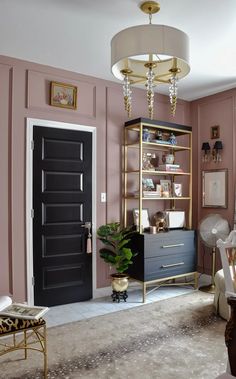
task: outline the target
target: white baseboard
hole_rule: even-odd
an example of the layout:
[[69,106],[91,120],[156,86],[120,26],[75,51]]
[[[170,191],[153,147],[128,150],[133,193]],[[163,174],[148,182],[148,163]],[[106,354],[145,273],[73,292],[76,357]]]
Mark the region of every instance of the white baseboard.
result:
[[[112,292],[112,290],[111,286],[107,286],[109,287],[104,287],[95,289],[93,293],[93,299],[99,298],[102,297],[110,296]],[[132,280],[130,280],[129,283],[129,289],[132,290],[138,288],[142,288],[139,282]]]
[[96,288],[93,292],[93,299],[99,298],[101,297],[110,296],[111,294],[111,286],[108,287],[98,288]]

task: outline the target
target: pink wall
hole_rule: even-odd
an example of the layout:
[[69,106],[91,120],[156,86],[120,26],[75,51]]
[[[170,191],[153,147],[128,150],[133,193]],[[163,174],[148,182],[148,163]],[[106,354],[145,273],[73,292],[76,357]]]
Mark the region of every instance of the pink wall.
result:
[[[193,158],[193,170],[194,174],[193,181],[193,227],[197,230],[200,219],[211,213],[216,213],[221,214],[223,218],[227,219],[232,228],[233,225],[234,208],[235,194],[235,181],[236,177],[235,168],[236,162],[235,157],[236,151],[235,147],[236,143],[235,120],[236,90],[230,90],[192,102],[191,107],[191,122],[193,129],[193,141],[194,145]],[[201,186],[202,182],[201,178],[202,170],[222,169],[223,168],[228,168],[228,205],[227,209],[202,208],[201,196],[202,192]],[[201,147],[203,142],[210,142],[211,148],[216,140],[210,138],[211,126],[220,125],[220,139],[223,143],[222,162],[218,163],[211,161],[208,163],[202,163],[200,155],[201,153]],[[202,247],[202,243],[199,243],[198,265],[199,270],[211,274],[211,258],[210,254],[211,250]],[[217,253],[217,268],[220,268],[220,258]]]
[[[26,300],[26,251],[25,208],[25,183],[26,177],[25,163],[26,117],[73,123],[77,124],[95,126],[97,130],[97,226],[113,220],[119,220],[120,216],[121,196],[120,167],[121,155],[121,133],[126,116],[123,110],[122,89],[121,85],[63,70],[6,57],[0,55],[0,76],[1,88],[0,111],[0,145],[1,157],[0,161],[1,187],[0,238],[1,243],[0,264],[0,294],[10,294],[14,300],[21,301]],[[78,109],[73,111],[49,106],[49,89],[50,81],[56,81],[74,84],[78,87]],[[144,90],[136,89],[133,93],[134,102],[132,118],[141,117],[146,117],[146,96]],[[169,103],[167,97],[160,95],[155,98],[155,106],[157,110],[154,115],[155,119],[173,121],[169,113]],[[179,100],[176,115],[174,122],[185,124],[190,124],[190,105],[186,102]],[[109,269],[98,257],[97,266],[97,288],[109,285]],[[100,192],[107,192],[107,203],[100,203]]]
[[[8,294],[13,296],[14,300],[22,301],[26,299],[25,206],[25,126],[27,117],[52,120],[93,126],[97,127],[97,226],[120,218],[121,198],[121,138],[123,125],[127,118],[123,110],[122,85],[67,71],[23,61],[6,57],[0,56],[0,78],[2,94],[0,101],[0,145],[1,157],[0,162],[1,188],[0,237],[1,244],[0,267],[0,294]],[[232,227],[234,208],[234,198],[236,150],[235,123],[236,89],[224,92],[189,103],[179,100],[175,120],[170,117],[168,97],[160,95],[155,95],[155,111],[154,118],[193,126],[193,227],[197,229],[199,221],[208,213],[219,213],[229,221]],[[229,172],[228,199],[228,209],[209,209],[201,207],[201,173],[203,169],[228,168]],[[50,81],[57,81],[75,84],[78,88],[78,107],[77,111],[50,107],[49,102],[49,87]],[[223,142],[224,146],[222,163],[202,163],[200,158],[202,142],[208,141],[212,144],[210,137],[210,128],[214,125],[220,125],[220,138]],[[132,118],[147,116],[145,91],[136,88],[133,92],[133,111]],[[97,268],[97,288],[109,285],[109,269],[98,257]],[[206,253],[206,258],[203,265],[203,251],[200,247],[198,264],[200,270],[210,273],[210,255]],[[100,202],[100,192],[107,192],[107,204]]]

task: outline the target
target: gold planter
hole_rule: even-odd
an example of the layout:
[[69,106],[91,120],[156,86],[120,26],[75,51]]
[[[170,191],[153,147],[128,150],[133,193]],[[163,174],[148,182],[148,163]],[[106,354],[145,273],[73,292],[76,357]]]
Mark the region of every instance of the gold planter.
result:
[[111,275],[112,279],[112,283],[111,283],[113,291],[120,292],[126,291],[128,287],[128,275],[126,274],[122,274],[116,273]]

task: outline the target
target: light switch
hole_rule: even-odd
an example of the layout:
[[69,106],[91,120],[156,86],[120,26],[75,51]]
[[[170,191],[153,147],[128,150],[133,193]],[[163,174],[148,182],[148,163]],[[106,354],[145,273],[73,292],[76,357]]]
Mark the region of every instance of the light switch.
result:
[[101,201],[102,203],[106,202],[106,193],[101,193]]

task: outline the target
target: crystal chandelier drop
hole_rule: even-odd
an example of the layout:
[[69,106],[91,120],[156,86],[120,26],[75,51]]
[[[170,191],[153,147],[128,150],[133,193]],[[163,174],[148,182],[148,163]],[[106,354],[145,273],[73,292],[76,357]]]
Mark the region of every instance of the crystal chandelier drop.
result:
[[125,110],[130,118],[132,109],[131,86],[136,85],[144,85],[147,92],[147,102],[149,118],[153,119],[154,107],[154,89],[157,84],[167,84],[169,87],[169,95],[171,111],[172,115],[175,115],[177,103],[177,82],[190,72],[189,59],[189,40],[187,35],[180,30],[169,26],[152,24],[152,15],[160,10],[159,4],[154,1],[145,1],[140,5],[140,9],[145,13],[149,15],[149,24],[145,25],[140,25],[128,28],[116,34],[111,41],[111,66],[113,75],[117,78],[123,81],[123,90]]
[[177,84],[177,80],[178,80],[175,75],[173,75],[170,80],[169,93],[170,102],[171,106],[171,112],[173,116],[175,115],[177,102],[177,89],[178,91]]
[[154,95],[154,81],[155,75],[153,71],[153,63],[149,63],[144,66],[147,67],[148,67],[148,71],[146,75],[147,79],[146,83],[147,93],[148,110],[149,114],[149,118],[153,119],[153,113]]
[[130,84],[129,77],[127,73],[124,73],[123,89],[124,101],[125,109],[127,112],[129,118],[131,115],[131,105],[132,107],[131,99],[132,101],[131,95],[132,93]]

